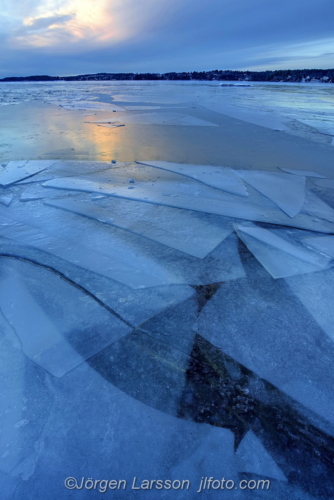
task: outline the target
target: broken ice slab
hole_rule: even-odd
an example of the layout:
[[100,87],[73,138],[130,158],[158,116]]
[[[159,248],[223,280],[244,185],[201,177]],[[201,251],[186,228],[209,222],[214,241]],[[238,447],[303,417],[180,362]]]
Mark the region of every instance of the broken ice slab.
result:
[[334,189],[334,179],[322,179],[324,180],[319,180],[315,181],[315,183],[317,186],[331,189]]
[[194,289],[187,285],[164,285],[151,288],[133,289],[108,277],[97,274],[90,270],[81,268],[77,265],[57,256],[34,247],[18,243],[12,240],[1,237],[1,253],[16,256],[26,260],[38,263],[46,268],[51,268],[65,276],[70,281],[86,290],[114,311],[127,322],[136,327],[170,307],[174,307],[194,295]]
[[80,364],[85,360],[119,339],[131,331],[129,326],[105,309],[90,296],[49,270],[18,260],[6,258],[1,258],[0,267],[0,305],[2,312],[20,340],[23,352],[33,361],[58,378]]
[[157,112],[138,114],[121,113],[116,117],[86,122],[84,123],[107,124],[113,124],[119,122],[139,124],[156,125],[165,125],[198,126],[218,126],[217,124],[200,119],[192,116],[179,113],[169,112],[164,111],[159,113]]
[[[42,221],[40,221],[40,229],[26,222],[20,223],[11,218],[0,217],[0,236],[37,248],[62,258],[81,267],[123,283],[133,288],[149,286],[155,286],[172,283],[180,283],[177,279],[157,262],[144,255],[139,255],[113,235],[108,234],[108,246],[99,241],[101,237],[101,231],[96,231],[95,235],[91,234],[88,240],[85,235],[89,234],[82,230],[79,223],[75,234],[75,227],[72,223],[67,229],[65,222],[62,234],[60,226],[55,231],[46,232]],[[38,213],[33,223],[38,226]],[[25,207],[25,211],[29,221],[29,209]],[[72,239],[70,236],[72,231]]]
[[[333,270],[292,277],[285,280],[274,280],[252,264],[252,259],[248,259],[243,262],[247,273],[247,278],[224,283],[202,309],[195,330],[225,353],[305,406],[334,424],[334,373],[332,368],[334,361],[334,343],[327,336],[312,317],[313,312],[320,320],[323,314],[327,326],[333,331],[334,320],[333,315],[334,308],[333,297]],[[298,296],[286,284],[300,284]],[[321,277],[329,274],[332,278],[326,282],[326,286],[321,286]],[[311,311],[304,307],[307,299]],[[255,390],[261,391],[261,387],[257,386]],[[303,283],[311,285],[303,287]],[[264,403],[271,400],[263,399]]]
[[331,257],[334,258],[334,236],[324,236],[320,237],[315,237],[305,238],[302,240],[304,244],[316,250],[321,253]]
[[329,337],[334,342],[334,301],[333,297],[334,277],[334,269],[330,269],[320,273],[316,273],[311,275],[299,276],[288,278],[286,281],[291,290],[304,306],[316,322]]
[[21,161],[13,161],[9,162],[6,166],[0,173],[0,186],[5,187],[32,176],[46,169],[54,164],[57,160],[33,160],[29,161],[23,160]]
[[235,224],[235,228],[238,235],[252,253],[271,275],[275,279],[323,270],[329,265],[330,259],[320,255],[318,253],[308,250],[295,242],[290,242],[287,238],[281,237],[269,230],[259,227],[247,225]]
[[[95,204],[66,199],[59,200],[45,201],[45,204],[82,215],[119,228],[127,230],[199,258],[203,258],[207,255],[233,231],[232,222],[219,216],[209,214],[205,215],[190,211],[169,207],[159,206],[155,207],[149,204],[127,200],[108,199],[108,210]],[[44,189],[44,197],[46,197],[49,189]]]
[[128,105],[124,107],[126,108],[124,109],[131,111],[137,111],[148,110],[152,110],[161,109],[161,106],[157,106],[141,105]]
[[[97,172],[93,174],[77,177],[58,178],[44,183],[44,187],[52,187],[100,194],[160,205],[169,206],[242,219],[284,225],[326,233],[334,233],[334,210],[310,192],[306,193],[304,207],[293,219],[282,211],[272,202],[260,194],[250,186],[248,197],[236,196],[211,187],[182,175],[143,165],[130,165]],[[134,179],[135,183],[129,186],[128,178]],[[286,174],[290,178],[294,177]]]
[[314,171],[305,170],[291,169],[283,167],[277,167],[281,170],[291,174],[303,176],[308,177],[322,178],[326,178],[326,177]]
[[294,177],[290,175],[282,174],[274,172],[243,170],[236,170],[235,172],[255,189],[275,203],[277,206],[291,217],[296,216],[300,211],[304,203],[305,197],[305,176],[298,176]]
[[7,195],[0,196],[0,203],[8,207],[10,204],[13,198],[13,195],[11,194]]
[[236,453],[237,466],[239,471],[275,479],[279,481],[287,481],[285,476],[274,460],[254,433],[250,429],[244,437],[241,442]]
[[21,193],[20,198],[20,202],[27,202],[47,198],[58,198],[62,196],[68,196],[70,193],[67,191],[63,191],[55,189],[44,189],[42,185],[37,184],[33,184],[24,188]]
[[209,186],[234,194],[242,196],[248,196],[248,193],[243,182],[230,167],[221,167],[206,165],[183,164],[166,162],[164,161],[140,161],[139,164],[143,164],[173,172],[186,176],[201,182]]

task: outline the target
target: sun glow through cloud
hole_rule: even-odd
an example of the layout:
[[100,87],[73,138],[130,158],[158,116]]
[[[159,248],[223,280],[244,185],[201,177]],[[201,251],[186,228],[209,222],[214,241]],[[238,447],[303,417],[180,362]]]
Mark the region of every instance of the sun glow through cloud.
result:
[[12,42],[18,47],[22,46],[49,47],[58,47],[67,50],[66,42],[73,44],[84,41],[84,44],[97,45],[112,41],[118,42],[126,37],[126,32],[116,20],[112,12],[112,7],[118,6],[116,1],[111,4],[109,0],[100,0],[96,3],[91,0],[72,0],[59,2],[55,1],[43,2],[34,14],[22,19],[22,26],[14,36]]

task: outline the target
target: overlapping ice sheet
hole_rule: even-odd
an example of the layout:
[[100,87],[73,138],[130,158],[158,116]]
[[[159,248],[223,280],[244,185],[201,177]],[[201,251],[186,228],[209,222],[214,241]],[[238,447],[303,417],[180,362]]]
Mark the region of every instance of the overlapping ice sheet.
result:
[[[204,258],[233,231],[232,222],[222,217],[209,214],[203,215],[197,212],[187,211],[170,207],[159,206],[128,200],[112,199],[108,200],[107,208],[91,203],[68,199],[44,201],[48,205],[73,212],[119,228],[127,230],[199,258]],[[44,189],[44,197],[46,197],[49,189]]]
[[304,238],[303,241],[304,244],[316,250],[321,253],[329,256],[333,258],[334,258],[334,236],[322,236],[320,237],[316,237]]
[[131,114],[123,113],[111,118],[85,122],[87,123],[104,124],[108,124],[112,125],[120,122],[124,123],[145,124],[149,125],[153,124],[158,125],[174,125],[197,126],[218,126],[217,124],[200,119],[192,116],[179,113],[163,111],[159,113],[157,112],[138,114]]
[[35,183],[28,186],[23,189],[20,195],[20,202],[27,202],[47,198],[58,198],[61,196],[67,196],[71,194],[70,192],[64,190],[64,191],[54,189],[50,189],[46,190],[40,185]]
[[[29,212],[28,207],[24,210],[28,213],[23,223],[0,215],[0,236],[37,248],[62,258],[81,267],[123,283],[134,288],[149,286],[155,286],[179,282],[170,272],[166,270],[157,262],[144,255],[139,255],[124,242],[120,241],[115,235],[104,235],[96,228],[90,228],[91,233],[85,231],[82,224],[76,224],[62,221],[63,227],[58,226],[48,231],[47,225],[35,215],[34,224],[29,224]],[[87,234],[91,235],[88,239]]]
[[326,177],[314,171],[305,170],[291,169],[283,167],[278,167],[279,169],[283,171],[291,174],[303,176],[308,177],[322,178],[326,178]]
[[55,160],[33,160],[29,161],[24,160],[20,161],[10,161],[6,166],[0,173],[0,186],[6,187],[19,181],[32,176],[42,171],[51,166],[55,163]]
[[274,278],[282,278],[299,274],[308,273],[322,270],[328,267],[330,260],[316,252],[304,248],[296,242],[291,242],[282,235],[278,235],[269,230],[259,227],[248,225],[235,224],[235,228],[238,235],[252,253],[271,275]]
[[297,297],[317,323],[334,343],[334,296],[333,292],[334,286],[334,268],[321,272],[303,276],[297,276],[286,279],[286,281],[294,295]]
[[334,179],[321,179],[323,180],[319,180],[315,181],[315,184],[318,186],[325,188],[334,189]]
[[195,328],[197,332],[237,361],[325,419],[334,423],[334,373],[332,368],[334,360],[334,344],[314,319],[322,320],[333,333],[333,270],[291,277],[284,280],[273,280],[269,275],[265,275],[247,258],[246,270],[247,278],[224,283],[202,310]]
[[216,167],[208,165],[196,165],[172,163],[163,161],[141,161],[140,164],[144,164],[180,174],[189,177],[212,187],[234,194],[242,196],[248,196],[248,194],[244,184],[231,168],[227,167]]
[[287,481],[286,477],[268,452],[264,447],[261,442],[252,431],[249,430],[241,442],[236,453],[236,459],[238,468],[240,472],[245,472],[275,479],[279,481]]
[[93,298],[85,294],[53,273],[38,266],[2,257],[0,261],[0,306],[2,312],[20,340],[23,352],[33,361],[55,376],[60,377],[105,347],[118,340],[129,332],[131,328],[96,302]]
[[[44,187],[50,187],[94,193],[163,205],[221,215],[229,217],[284,225],[326,233],[332,233],[334,229],[334,210],[312,193],[306,191],[304,207],[294,218],[289,217],[273,203],[250,186],[249,191],[249,197],[240,197],[216,189],[194,180],[175,173],[143,165],[127,166],[98,172],[93,175],[83,175],[79,177],[58,178],[44,183]],[[135,180],[133,184],[129,185],[129,178]],[[293,175],[285,174],[290,179],[294,179]],[[298,180],[302,178],[295,176]]]
[[189,284],[205,284],[213,282],[238,278],[245,275],[237,251],[237,237],[232,234],[220,244],[204,259],[200,259],[140,236],[73,213],[42,204],[38,201],[33,201],[28,204],[21,203],[11,207],[10,214],[6,216],[8,209],[4,209],[0,222],[0,236],[38,248],[102,275],[109,277],[134,288],[150,286]]
[[272,172],[240,170],[236,170],[237,174],[255,189],[275,203],[276,205],[291,217],[296,216],[300,211],[304,203],[305,197],[305,182],[306,180],[304,176],[299,176],[293,177],[289,175]]

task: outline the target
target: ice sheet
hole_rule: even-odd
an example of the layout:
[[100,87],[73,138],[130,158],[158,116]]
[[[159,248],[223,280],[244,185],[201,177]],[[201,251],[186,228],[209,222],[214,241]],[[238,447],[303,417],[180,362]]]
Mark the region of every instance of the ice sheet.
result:
[[[70,230],[64,227],[64,232],[58,231],[45,232],[43,221],[40,225],[41,229],[33,226],[26,221],[21,223],[9,218],[0,216],[0,236],[28,245],[35,247],[64,259],[81,267],[123,283],[133,288],[149,286],[155,286],[179,282],[171,273],[161,267],[158,263],[151,260],[144,255],[135,254],[125,243],[115,240],[110,234],[108,249],[105,244],[101,250],[97,241],[101,235],[98,230],[88,241],[84,233],[80,235],[81,229],[77,226],[76,235],[73,231],[74,227],[72,224]],[[25,210],[29,219],[28,206]],[[33,222],[38,225],[37,219]],[[73,237],[70,237],[71,230]]]
[[216,167],[208,165],[198,165],[182,164],[159,161],[142,161],[136,163],[144,164],[174,172],[191,178],[201,182],[209,186],[234,194],[242,196],[249,196],[244,184],[231,168],[227,167]]
[[138,114],[123,113],[119,114],[115,117],[111,117],[107,119],[86,122],[86,123],[105,124],[129,123],[165,125],[175,125],[198,126],[218,126],[217,124],[200,119],[192,116],[179,113],[163,111],[159,113],[157,112]]
[[47,190],[43,188],[43,186],[34,183],[34,184],[28,186],[21,192],[20,199],[21,202],[27,202],[47,198],[58,198],[62,196],[67,196],[72,194],[67,191],[63,191],[54,189],[49,189]]
[[52,165],[57,161],[53,160],[33,160],[29,161],[24,160],[20,161],[13,161],[9,162],[6,166],[0,173],[0,186],[6,187],[19,181],[32,176],[39,172],[44,170]]
[[306,180],[304,176],[298,176],[294,177],[284,174],[273,172],[254,171],[240,170],[236,170],[236,173],[253,187],[276,204],[280,208],[291,217],[296,216],[300,211],[304,203],[305,197],[305,182]]
[[0,264],[0,307],[7,320],[14,329],[21,343],[23,352],[33,361],[55,376],[60,377],[99,351],[127,334],[132,328],[111,314],[89,296],[84,294],[53,273],[27,263],[2,258]]
[[277,167],[281,170],[291,174],[304,176],[307,177],[326,178],[326,177],[314,171],[305,170],[291,169],[283,167]]
[[286,124],[290,119],[275,114],[270,111],[262,111],[258,109],[252,109],[244,107],[230,105],[215,99],[203,101],[201,104],[210,110],[230,116],[234,118],[258,125],[275,130],[287,130]]
[[124,111],[124,108],[120,106],[115,104],[89,100],[83,100],[75,101],[74,100],[67,102],[60,102],[59,105],[68,110],[86,110],[88,109],[106,111]]
[[[260,194],[250,186],[249,191],[249,197],[240,197],[212,188],[192,179],[174,173],[143,165],[135,166],[125,166],[90,175],[75,177],[60,178],[45,182],[43,186],[94,193],[138,201],[187,209],[230,217],[277,224],[327,233],[334,232],[334,210],[310,192],[306,193],[304,208],[293,219],[284,213],[272,202]],[[129,178],[134,180],[135,184],[129,184]],[[295,177],[286,174],[290,179]],[[295,176],[298,180],[302,178]]]
[[324,180],[319,180],[315,181],[315,184],[318,186],[331,189],[334,189],[334,179],[322,179]]
[[284,238],[284,232],[277,235],[272,231],[252,225],[247,225],[235,224],[235,228],[239,236],[256,257],[274,278],[284,277],[305,272],[310,272],[324,269],[329,265],[330,259],[320,255],[316,252],[308,250],[297,243]]
[[[45,247],[45,251],[49,251],[81,266],[103,274],[135,288],[142,286],[156,286],[164,284],[205,284],[223,280],[235,279],[245,275],[237,251],[237,237],[232,234],[203,259],[192,256],[143,237],[70,212],[58,210],[54,207],[43,205],[37,201],[33,201],[28,204],[19,204],[12,208],[10,214],[11,220],[17,220],[29,227],[33,226],[40,231],[41,235],[35,238],[31,234],[28,242],[23,239],[22,243],[31,244],[41,243],[43,234],[47,236],[46,241],[50,243]],[[10,227],[3,229],[2,234],[20,241],[22,237],[18,230]],[[4,221],[8,223],[9,219],[5,217]],[[55,242],[52,246],[50,238]]]
[[323,236],[321,237],[317,237],[305,238],[303,239],[303,243],[312,248],[324,254],[334,258],[334,236]]
[[268,452],[264,447],[261,442],[252,431],[249,430],[241,442],[236,453],[237,466],[240,472],[245,472],[275,479],[279,481],[287,481],[286,477]]
[[[108,200],[108,209],[104,208],[95,204],[66,199],[45,201],[47,205],[70,211],[140,235],[199,258],[204,258],[233,231],[232,222],[221,217],[207,214],[202,216],[198,213],[175,208],[159,206],[155,207],[149,204],[125,200]],[[49,190],[44,189],[44,198]]]
[[1,203],[6,206],[9,206],[13,198],[13,194],[8,194],[10,195],[4,195],[0,196],[0,203]]
[[[312,313],[332,331],[334,322],[332,317],[334,309],[332,288],[333,284],[333,270],[329,270],[275,281],[254,264],[252,258],[243,261],[248,278],[224,283],[202,310],[197,323],[196,331],[234,359],[293,398],[325,419],[334,423],[334,373],[332,368],[334,360],[334,344],[313,319]],[[310,309],[306,310],[305,303]],[[295,285],[291,291],[291,284]]]
[[295,277],[286,279],[286,281],[292,291],[295,295],[299,299],[306,309],[322,329],[329,337],[334,342],[334,296],[333,292],[334,282],[334,270],[331,269],[323,272],[309,275]]

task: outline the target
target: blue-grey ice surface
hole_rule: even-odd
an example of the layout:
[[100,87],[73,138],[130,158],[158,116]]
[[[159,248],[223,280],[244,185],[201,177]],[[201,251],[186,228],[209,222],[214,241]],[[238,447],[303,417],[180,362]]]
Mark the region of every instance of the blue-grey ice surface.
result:
[[4,187],[13,184],[18,181],[25,179],[34,175],[44,170],[54,164],[55,160],[51,161],[47,160],[32,161],[21,160],[23,161],[12,161],[7,164],[5,168],[0,171],[0,186]]
[[208,165],[200,165],[178,164],[160,161],[149,162],[141,161],[140,163],[174,172],[192,178],[212,187],[234,194],[242,196],[248,196],[246,188],[244,184],[231,168],[227,167],[216,167]]
[[310,247],[316,250],[321,253],[331,257],[334,258],[334,236],[328,236],[330,235],[326,236],[320,236],[316,237],[316,236],[305,238],[303,239],[303,243],[309,247]]

